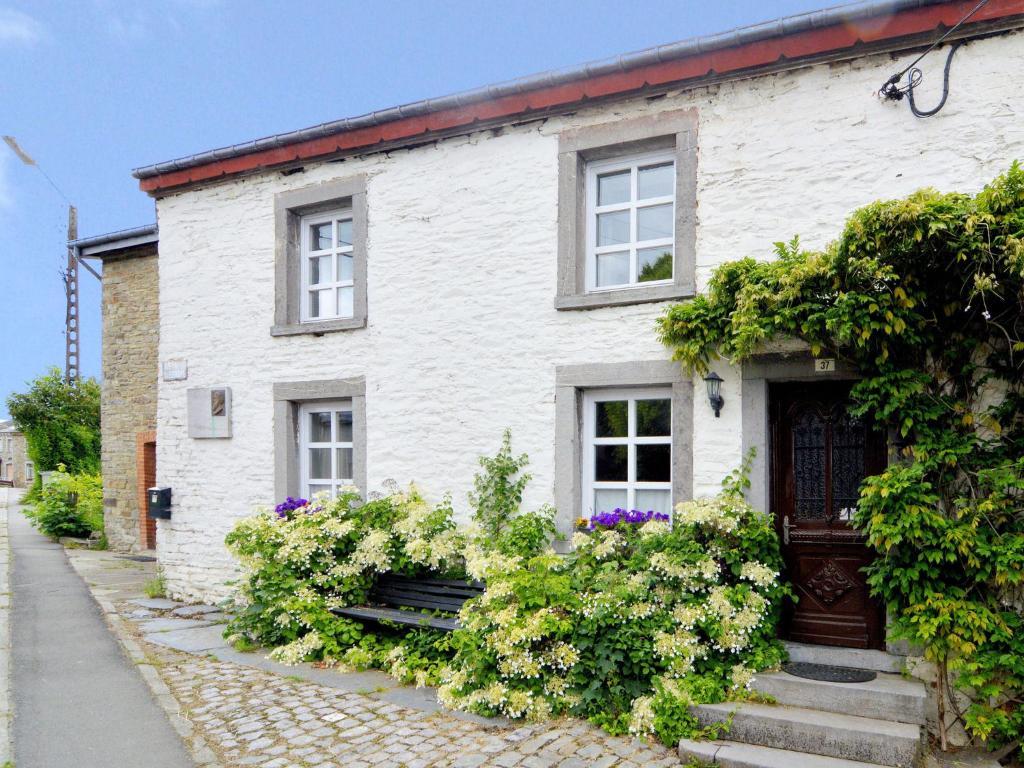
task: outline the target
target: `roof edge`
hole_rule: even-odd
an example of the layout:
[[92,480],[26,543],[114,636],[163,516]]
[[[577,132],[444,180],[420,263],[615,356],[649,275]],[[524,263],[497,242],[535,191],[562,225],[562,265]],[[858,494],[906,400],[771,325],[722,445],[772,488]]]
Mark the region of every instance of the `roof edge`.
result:
[[85,238],[68,241],[68,246],[75,249],[78,255],[83,258],[98,258],[110,255],[116,252],[151,244],[156,244],[158,240],[158,227],[156,223]]
[[[858,3],[836,6],[638,51],[574,67],[539,74],[390,108],[137,168],[133,172],[143,190],[155,194],[165,190],[245,172],[338,153],[348,149],[422,140],[428,135],[451,128],[483,124],[527,113],[543,113],[558,107],[634,91],[646,85],[660,85],[749,70],[776,62],[792,62],[851,47],[860,42],[894,40],[956,23],[977,4],[963,0],[866,0]],[[972,23],[1024,14],[1024,0],[992,0],[972,19]],[[878,27],[853,28],[852,22],[885,17]],[[768,50],[770,41],[794,40],[789,49]],[[921,16],[903,24],[892,23],[900,16]],[[636,74],[652,73],[652,77],[640,81]],[[680,63],[697,59],[689,69]],[[724,51],[736,54],[727,58]]]

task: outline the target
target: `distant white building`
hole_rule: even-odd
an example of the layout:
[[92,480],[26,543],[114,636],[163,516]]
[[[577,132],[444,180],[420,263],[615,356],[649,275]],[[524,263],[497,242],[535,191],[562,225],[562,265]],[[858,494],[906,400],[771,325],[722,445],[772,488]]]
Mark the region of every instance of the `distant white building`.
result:
[[[810,248],[824,246],[854,209],[877,199],[905,195],[922,186],[973,192],[1024,155],[1024,79],[1024,36],[1014,2],[992,0],[955,34],[971,41],[954,55],[947,105],[934,118],[916,119],[905,103],[879,100],[878,88],[963,15],[960,3],[899,2],[834,9],[320,126],[137,170],[142,188],[156,198],[160,232],[157,484],[172,488],[172,515],[158,524],[157,549],[171,594],[208,599],[223,594],[235,567],[222,542],[237,519],[288,495],[330,491],[348,481],[374,492],[388,479],[416,483],[433,500],[449,491],[462,515],[480,454],[495,452],[505,426],[532,461],[524,507],[555,503],[562,529],[579,516],[620,506],[667,511],[675,502],[714,492],[748,449],[758,449],[750,498],[755,504],[805,530],[845,530],[859,481],[885,454],[845,412],[844,386],[857,372],[814,362],[806,351],[778,349],[741,368],[718,363],[723,404],[713,411],[703,381],[685,378],[656,337],[655,322],[667,306],[703,291],[716,265],[741,257],[773,258],[772,243],[799,234]],[[811,540],[808,549],[786,551],[797,588],[830,599],[802,601],[789,636],[813,642],[878,648],[884,642],[881,610],[868,599],[859,567],[871,555],[854,536],[841,548]],[[939,100],[947,46],[930,54],[917,98],[926,107]]]

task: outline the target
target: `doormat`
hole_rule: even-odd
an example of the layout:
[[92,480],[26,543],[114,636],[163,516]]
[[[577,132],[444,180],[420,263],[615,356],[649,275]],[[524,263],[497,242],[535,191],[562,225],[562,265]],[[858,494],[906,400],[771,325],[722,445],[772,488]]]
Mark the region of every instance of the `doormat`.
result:
[[802,662],[791,662],[783,665],[783,671],[794,676],[820,681],[843,683],[860,683],[874,680],[877,676],[876,671],[845,667]]
[[134,555],[117,555],[116,558],[121,559],[129,560],[139,562],[156,562],[157,558],[152,556]]

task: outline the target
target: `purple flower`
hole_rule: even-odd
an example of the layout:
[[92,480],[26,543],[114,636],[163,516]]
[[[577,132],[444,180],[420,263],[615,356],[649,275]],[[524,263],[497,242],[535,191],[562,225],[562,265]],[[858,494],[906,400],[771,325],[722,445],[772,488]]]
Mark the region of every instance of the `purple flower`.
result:
[[289,517],[289,513],[293,512],[308,505],[309,501],[305,499],[296,499],[289,496],[286,500],[275,507],[275,512],[278,518],[284,518]]
[[671,517],[667,514],[653,511],[627,510],[617,508],[611,512],[602,511],[590,518],[588,529],[593,530],[599,527],[610,528],[621,524],[640,525],[652,520],[663,521],[669,521]]

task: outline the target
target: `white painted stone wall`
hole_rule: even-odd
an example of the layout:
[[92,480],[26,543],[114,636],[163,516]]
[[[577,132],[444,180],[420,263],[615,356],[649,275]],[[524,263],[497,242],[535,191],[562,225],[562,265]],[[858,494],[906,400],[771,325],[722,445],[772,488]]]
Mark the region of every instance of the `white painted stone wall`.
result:
[[[678,93],[650,102],[640,99],[403,151],[317,165],[287,177],[273,171],[160,199],[160,359],[187,358],[188,381],[159,383],[158,481],[174,488],[174,519],[160,522],[158,549],[172,594],[216,598],[234,571],[222,540],[237,518],[273,501],[272,382],[365,375],[367,383],[368,479],[371,491],[387,480],[416,481],[430,499],[449,491],[463,514],[478,455],[496,450],[503,427],[513,428],[514,449],[529,452],[534,479],[524,496],[526,509],[553,500],[554,372],[556,365],[665,358],[652,327],[663,305],[556,312],[557,134],[569,127],[689,106],[699,109],[699,139],[697,268],[700,286],[720,262],[748,255],[770,259],[773,242],[798,234],[813,248],[835,237],[849,212],[875,199],[900,196],[926,185],[949,190],[974,191],[1024,153],[1024,79],[1024,35],[1018,33],[972,43],[955,54],[950,99],[938,117],[918,121],[904,104],[881,103],[874,91],[910,57],[876,56],[850,63],[823,65]],[[313,337],[272,338],[274,290],[274,193],[358,173],[368,174],[369,326],[364,330]],[[723,362],[725,409],[715,420],[698,380],[694,402],[694,492],[710,494],[741,457],[741,386],[736,372]],[[213,384],[233,387],[233,438],[195,441],[186,436],[185,389]],[[930,107],[941,86],[942,54],[929,58],[919,102]]]

